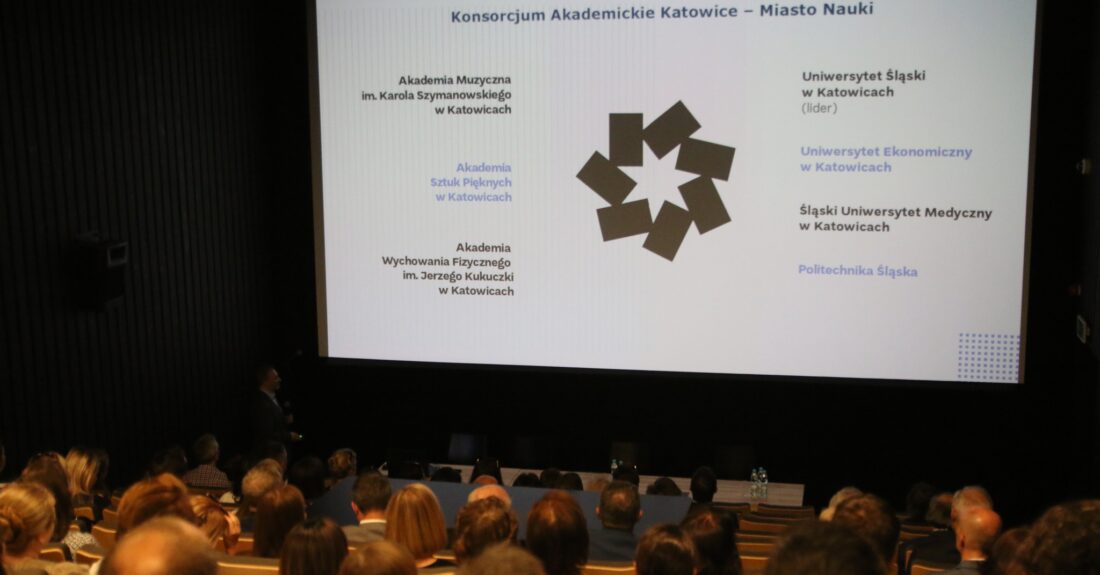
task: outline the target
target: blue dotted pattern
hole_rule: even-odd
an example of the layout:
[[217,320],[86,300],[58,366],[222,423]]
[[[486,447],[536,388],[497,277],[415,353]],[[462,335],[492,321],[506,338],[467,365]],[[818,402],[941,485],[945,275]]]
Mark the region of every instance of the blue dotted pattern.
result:
[[982,382],[1017,383],[1019,379],[1020,336],[1016,334],[976,333],[960,333],[958,337],[958,358],[957,375],[960,380]]

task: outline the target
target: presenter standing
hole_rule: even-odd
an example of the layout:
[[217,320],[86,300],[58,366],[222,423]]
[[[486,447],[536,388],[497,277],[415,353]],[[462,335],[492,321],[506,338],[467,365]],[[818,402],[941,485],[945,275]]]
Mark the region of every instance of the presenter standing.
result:
[[290,430],[289,426],[293,424],[293,415],[287,414],[276,396],[276,392],[280,389],[282,380],[275,368],[270,365],[263,365],[257,371],[257,388],[250,401],[250,409],[252,438],[255,446],[263,446],[266,442],[275,441],[285,444],[298,441],[302,438],[299,433]]

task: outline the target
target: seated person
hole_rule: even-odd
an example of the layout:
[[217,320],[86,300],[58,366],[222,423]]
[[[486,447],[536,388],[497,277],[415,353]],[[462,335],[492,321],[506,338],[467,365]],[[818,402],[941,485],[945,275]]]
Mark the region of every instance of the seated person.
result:
[[435,553],[445,548],[447,544],[446,521],[437,498],[432,491],[422,484],[413,483],[400,490],[392,496],[386,510],[386,526],[385,539],[406,547],[415,558],[417,569],[433,566],[451,565],[451,563],[434,557]]
[[647,530],[639,541],[635,558],[636,575],[696,575],[696,554],[693,542],[680,527],[669,524],[655,526]]
[[469,503],[458,511],[455,522],[455,536],[454,549],[456,561],[459,565],[475,557],[487,548],[495,544],[514,541],[518,526],[515,514],[501,501],[493,496]]
[[633,561],[638,542],[633,531],[642,514],[639,496],[635,485],[622,481],[613,481],[601,492],[600,503],[595,510],[603,528],[590,532],[589,559],[601,561]]
[[337,575],[342,562],[348,554],[348,542],[343,532],[335,522],[326,518],[307,520],[296,525],[286,536],[280,558],[279,575]]
[[29,570],[41,570],[50,575],[87,575],[88,567],[67,562],[56,563],[39,559],[39,553],[52,538],[55,530],[56,520],[53,495],[48,489],[35,482],[20,482],[5,487],[0,493],[0,540],[3,544],[2,562],[6,572]]
[[[580,575],[582,566],[589,560],[589,536],[586,519],[582,510],[574,499],[564,491],[550,491],[534,504],[528,514],[526,528],[526,547],[541,561],[547,575]],[[484,561],[472,561],[471,563],[484,564]]]

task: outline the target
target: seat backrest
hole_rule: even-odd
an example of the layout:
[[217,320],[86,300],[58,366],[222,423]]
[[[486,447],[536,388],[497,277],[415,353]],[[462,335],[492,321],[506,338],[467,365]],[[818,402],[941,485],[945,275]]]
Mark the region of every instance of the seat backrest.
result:
[[279,570],[279,560],[276,558],[259,558],[247,556],[221,556],[218,560],[218,575],[268,575],[277,574]]
[[64,562],[68,560],[64,544],[58,543],[48,543],[40,550],[38,558],[42,560],[54,562]]
[[783,506],[766,504],[760,503],[754,512],[759,515],[778,517],[788,517],[811,518],[816,516],[814,507],[794,506]]
[[747,532],[780,534],[784,532],[790,527],[789,523],[784,522],[762,521],[754,519],[742,518],[740,521],[740,529]]
[[74,517],[87,519],[94,522],[95,520],[94,509],[90,506],[81,506],[73,508]]
[[117,529],[113,527],[107,527],[101,523],[93,526],[91,530],[92,535],[100,546],[106,549],[110,549],[115,544],[117,533]]
[[739,541],[736,543],[738,551],[740,555],[763,556],[770,556],[777,546],[777,540],[769,542],[745,542]]
[[635,565],[631,562],[592,561],[582,566],[582,575],[635,575]]
[[763,573],[767,565],[769,558],[768,556],[742,555],[741,557],[742,569],[742,575],[759,575]]
[[89,565],[101,560],[105,557],[107,550],[97,545],[86,545],[79,548],[74,554],[74,562],[78,564]]
[[955,566],[923,562],[918,560],[910,566],[910,575],[928,575],[945,571]]
[[112,524],[117,524],[118,513],[117,509],[109,508],[105,508],[103,511],[103,522],[109,522]]

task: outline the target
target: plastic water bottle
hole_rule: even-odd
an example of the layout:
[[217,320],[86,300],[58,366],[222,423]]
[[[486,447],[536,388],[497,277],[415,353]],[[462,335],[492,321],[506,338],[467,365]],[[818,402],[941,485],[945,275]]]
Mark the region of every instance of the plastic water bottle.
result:
[[750,475],[750,481],[749,496],[751,500],[755,500],[760,497],[761,483],[760,470],[757,468],[753,468]]
[[766,500],[768,497],[768,477],[766,469],[761,467],[758,474],[760,483],[760,497]]

